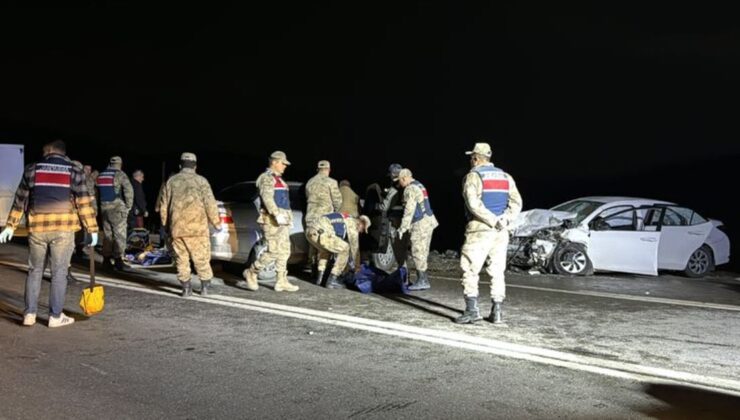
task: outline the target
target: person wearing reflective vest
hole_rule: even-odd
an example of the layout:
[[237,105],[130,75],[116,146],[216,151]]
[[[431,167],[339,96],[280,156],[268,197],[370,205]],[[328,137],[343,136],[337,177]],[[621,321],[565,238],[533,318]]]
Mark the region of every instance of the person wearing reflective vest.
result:
[[358,271],[360,267],[359,242],[359,233],[366,233],[371,224],[370,219],[363,215],[358,218],[354,218],[347,213],[333,212],[314,219],[306,228],[306,236],[310,244],[318,250],[318,269],[320,274],[317,278],[316,284],[321,285],[328,261],[331,255],[335,256],[334,264],[325,286],[331,289],[344,287],[343,282],[339,279],[344,272],[351,257],[354,270]]
[[461,251],[461,268],[463,272],[462,284],[466,308],[464,314],[454,321],[463,324],[476,322],[482,319],[478,305],[478,295],[479,273],[486,261],[489,261],[486,270],[491,279],[491,292],[492,308],[489,320],[495,324],[502,324],[502,304],[505,297],[505,281],[504,276],[509,238],[508,226],[520,213],[522,206],[522,198],[518,191],[513,178],[508,174],[491,163],[491,149],[489,143],[477,143],[472,151],[466,152],[470,157],[471,170],[466,176],[463,183],[463,197],[466,205],[467,223],[465,233],[465,241]]
[[403,197],[404,205],[404,211],[400,227],[398,231],[398,237],[402,239],[406,232],[410,232],[411,254],[416,270],[416,281],[408,287],[412,291],[429,289],[430,285],[427,274],[427,263],[433,231],[439,224],[432,210],[427,190],[423,184],[413,178],[412,172],[408,169],[402,169],[399,174],[398,181],[404,191]]
[[80,224],[91,237],[90,246],[96,246],[98,228],[92,204],[92,198],[85,182],[85,176],[80,165],[76,167],[66,155],[66,147],[63,141],[57,140],[43,146],[44,156],[41,161],[26,166],[4,229],[0,235],[0,244],[9,241],[21,222],[23,215],[27,216],[29,256],[29,267],[25,290],[24,326],[35,325],[38,306],[38,301],[47,253],[50,254],[51,281],[48,307],[49,311],[48,326],[52,328],[70,325],[74,322],[74,318],[68,317],[62,312],[66,294],[67,276],[74,245],[75,232],[80,231]]
[[257,221],[261,228],[267,245],[266,251],[260,254],[251,266],[244,270],[243,275],[246,280],[248,289],[254,291],[258,290],[258,273],[274,262],[277,276],[274,290],[278,292],[282,291],[293,292],[300,290],[298,286],[290,283],[287,278],[287,262],[291,253],[290,234],[293,223],[293,216],[290,203],[289,190],[289,184],[281,177],[289,164],[285,153],[281,151],[275,151],[270,156],[268,169],[257,178],[256,185],[259,191],[260,211]]
[[118,156],[112,156],[109,161],[109,166],[100,173],[96,181],[98,192],[101,218],[104,233],[102,253],[103,259],[103,269],[111,269],[111,258],[113,258],[115,269],[120,271],[124,269],[123,258],[126,247],[127,233],[127,219],[134,202],[133,188],[128,177],[122,170],[122,159]]

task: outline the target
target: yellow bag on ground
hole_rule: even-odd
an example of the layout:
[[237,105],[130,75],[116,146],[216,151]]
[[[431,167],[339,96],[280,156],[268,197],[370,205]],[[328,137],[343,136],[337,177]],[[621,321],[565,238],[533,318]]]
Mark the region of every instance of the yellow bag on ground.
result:
[[90,246],[89,248],[90,270],[90,286],[83,289],[81,298],[79,304],[85,315],[90,316],[102,312],[104,307],[104,291],[103,286],[95,284],[95,255],[94,248]]
[[90,316],[102,312],[104,307],[104,291],[103,286],[99,285],[84,288],[82,294],[80,301],[80,306],[86,316]]

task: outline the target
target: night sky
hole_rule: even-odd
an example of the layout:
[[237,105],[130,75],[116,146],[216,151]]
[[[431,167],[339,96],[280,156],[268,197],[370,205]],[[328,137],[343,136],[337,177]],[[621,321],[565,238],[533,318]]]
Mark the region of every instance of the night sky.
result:
[[88,2],[88,7],[41,9],[3,8],[0,26],[1,66],[0,142],[26,144],[28,159],[36,158],[45,139],[60,137],[67,141],[70,156],[101,169],[111,154],[123,156],[125,169],[144,168],[151,196],[159,186],[161,161],[173,168],[181,151],[197,152],[201,171],[217,190],[235,181],[255,179],[271,150],[284,150],[293,164],[285,175],[288,180],[306,181],[319,159],[331,159],[336,179],[349,178],[359,193],[372,181],[382,180],[389,163],[398,162],[410,168],[427,187],[441,224],[432,247],[457,249],[462,241],[463,217],[460,183],[469,162],[463,153],[479,138],[492,143],[494,163],[511,173],[519,184],[527,208],[548,207],[577,196],[622,194],[678,201],[729,225],[731,239],[737,238],[740,217],[733,204],[740,162],[737,119],[740,94],[740,26],[731,10],[646,6],[632,8],[605,3],[589,7],[517,2],[509,6],[494,2],[399,2],[387,5],[371,2],[237,4],[135,8],[120,2]]

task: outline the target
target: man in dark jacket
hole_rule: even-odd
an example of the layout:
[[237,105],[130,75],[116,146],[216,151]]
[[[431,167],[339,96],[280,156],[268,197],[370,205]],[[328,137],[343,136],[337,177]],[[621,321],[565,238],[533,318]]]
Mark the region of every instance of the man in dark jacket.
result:
[[144,174],[142,170],[135,170],[132,176],[133,179],[132,184],[134,192],[134,203],[129,218],[129,229],[138,228],[144,228],[144,218],[148,217],[147,205],[146,198],[142,184],[144,180]]

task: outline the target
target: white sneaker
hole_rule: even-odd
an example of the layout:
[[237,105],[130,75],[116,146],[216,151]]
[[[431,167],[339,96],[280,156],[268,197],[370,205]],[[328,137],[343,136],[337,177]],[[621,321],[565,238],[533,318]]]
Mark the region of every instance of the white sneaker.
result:
[[33,326],[36,322],[36,314],[30,313],[24,315],[23,324],[25,326]]
[[75,322],[74,318],[68,317],[63,313],[58,317],[49,317],[48,328],[52,328],[70,325]]

